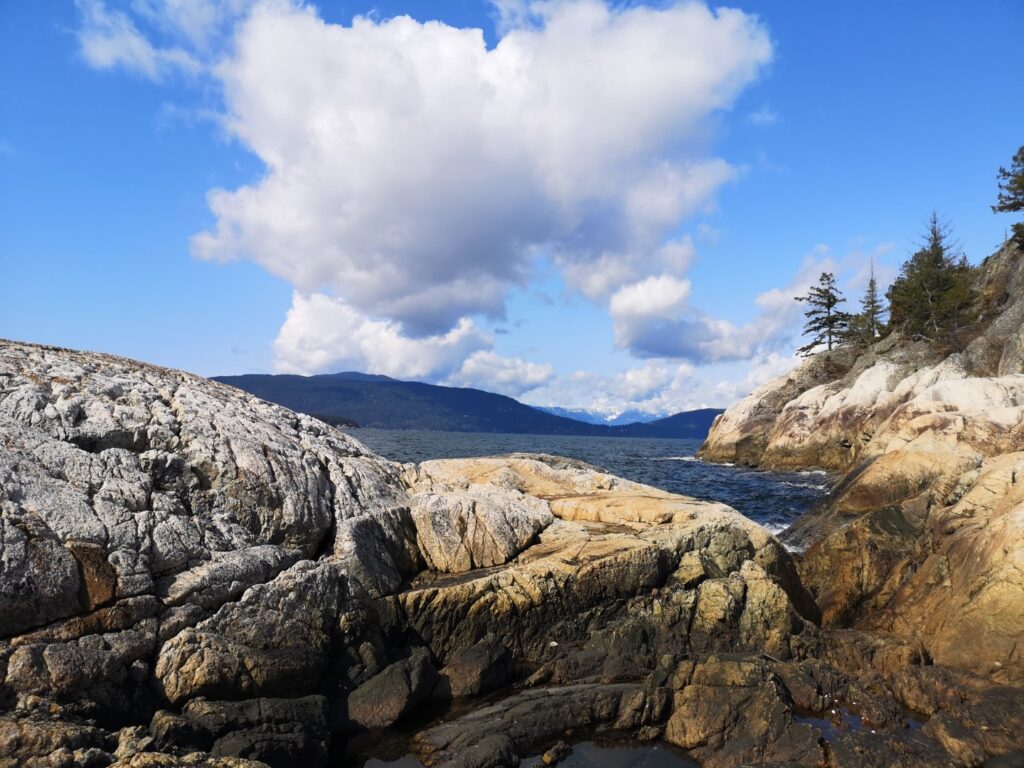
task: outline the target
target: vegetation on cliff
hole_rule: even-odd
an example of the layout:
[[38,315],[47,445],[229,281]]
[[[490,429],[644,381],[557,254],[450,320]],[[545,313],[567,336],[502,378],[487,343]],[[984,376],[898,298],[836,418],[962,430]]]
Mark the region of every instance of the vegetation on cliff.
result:
[[[993,212],[1019,212],[1024,211],[1024,146],[1021,146],[1012,159],[1010,168],[1000,167],[997,174],[999,190],[996,204],[992,206]],[[1018,222],[1011,225],[1013,237],[1020,245],[1024,246],[1024,222]]]
[[826,351],[831,351],[849,332],[850,314],[838,309],[838,305],[844,303],[845,299],[836,285],[835,276],[831,273],[823,272],[820,276],[818,285],[811,287],[807,295],[799,297],[795,300],[809,304],[805,314],[807,320],[804,330],[805,334],[811,337],[809,343],[797,350],[800,355],[808,355],[817,351],[824,345]]
[[[951,226],[932,211],[921,244],[901,267],[899,275],[886,292],[887,308],[880,297],[873,270],[861,301],[861,311],[850,314],[837,309],[845,300],[831,273],[822,273],[818,284],[795,300],[809,304],[804,334],[809,340],[797,353],[806,356],[822,351],[831,352],[838,344],[851,344],[861,347],[869,346],[888,333],[899,332],[903,338],[925,341],[938,351],[944,353],[962,350],[984,330],[978,326],[991,314],[991,297],[979,296],[978,283],[983,279],[976,268],[972,267],[953,239]],[[991,208],[995,212],[1024,212],[1024,149],[1023,145],[1014,156],[1010,168],[1000,167],[997,174],[998,184],[997,203]],[[1024,247],[1024,223],[1012,224],[1012,241]]]

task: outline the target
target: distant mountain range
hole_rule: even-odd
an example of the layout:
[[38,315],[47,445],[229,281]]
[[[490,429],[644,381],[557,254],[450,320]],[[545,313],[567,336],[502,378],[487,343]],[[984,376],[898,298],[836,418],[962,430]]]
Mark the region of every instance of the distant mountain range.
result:
[[612,426],[654,422],[664,417],[636,410],[627,410],[614,415],[595,410],[581,409],[570,409],[557,407],[535,406],[538,410],[589,424],[608,425]]
[[681,413],[644,423],[609,425],[582,421],[526,405],[506,396],[469,388],[456,388],[393,379],[385,376],[347,372],[312,376],[255,374],[213,378],[267,400],[341,426],[359,426],[386,429],[411,429],[563,435],[682,438],[704,439],[720,409],[704,409]]

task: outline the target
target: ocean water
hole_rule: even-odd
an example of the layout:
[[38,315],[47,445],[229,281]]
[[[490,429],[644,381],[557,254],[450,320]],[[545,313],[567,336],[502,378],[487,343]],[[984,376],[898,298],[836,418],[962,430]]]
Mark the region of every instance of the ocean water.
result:
[[818,502],[828,491],[832,478],[820,471],[778,473],[704,462],[694,457],[701,444],[699,440],[528,435],[368,429],[346,430],[376,453],[398,462],[418,462],[430,459],[485,456],[521,452],[548,453],[582,460],[622,477],[672,492],[725,503],[775,532],[781,531]]

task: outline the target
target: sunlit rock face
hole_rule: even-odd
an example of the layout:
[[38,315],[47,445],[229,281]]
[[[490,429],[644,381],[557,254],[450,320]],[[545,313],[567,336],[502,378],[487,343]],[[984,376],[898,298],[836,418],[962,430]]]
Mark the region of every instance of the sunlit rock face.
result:
[[798,521],[782,538],[806,551],[800,567],[804,583],[816,593],[826,624],[880,629],[922,637],[935,661],[963,666],[1001,680],[1024,682],[1021,648],[1024,643],[1024,513],[1017,476],[1024,439],[1024,259],[1019,248],[1009,244],[983,263],[978,279],[978,318],[974,338],[962,352],[941,356],[924,343],[889,337],[858,356],[845,349],[832,356],[833,377],[821,381],[828,355],[820,355],[751,394],[718,419],[701,451],[708,460],[741,461],[767,468],[823,467],[843,473],[834,493],[820,509]]

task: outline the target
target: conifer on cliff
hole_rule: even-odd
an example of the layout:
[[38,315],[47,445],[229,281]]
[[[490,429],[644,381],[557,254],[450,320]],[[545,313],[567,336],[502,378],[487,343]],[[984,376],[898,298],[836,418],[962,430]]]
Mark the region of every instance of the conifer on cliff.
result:
[[884,327],[883,315],[885,310],[879,293],[872,260],[869,280],[860,302],[861,311],[851,316],[847,336],[851,342],[867,346],[874,343],[882,335]]
[[824,272],[820,275],[818,285],[811,287],[807,295],[796,297],[797,301],[807,303],[809,308],[805,311],[806,322],[803,335],[812,337],[806,345],[797,350],[798,354],[805,356],[812,354],[824,346],[827,351],[831,351],[847,334],[851,315],[836,308],[846,301],[836,284],[833,273]]
[[[1017,212],[1024,211],[1024,146],[1021,146],[1012,159],[1010,169],[1000,167],[997,174],[999,191],[996,205],[992,205],[993,212]],[[1013,233],[1012,237],[1019,245],[1024,246],[1024,222],[1020,222],[1010,225]]]
[[933,342],[954,343],[967,323],[969,310],[974,294],[971,282],[971,268],[952,240],[950,228],[933,212],[929,220],[922,247],[902,265],[900,276],[894,281],[887,294],[890,304],[890,324],[911,337],[917,336]]

